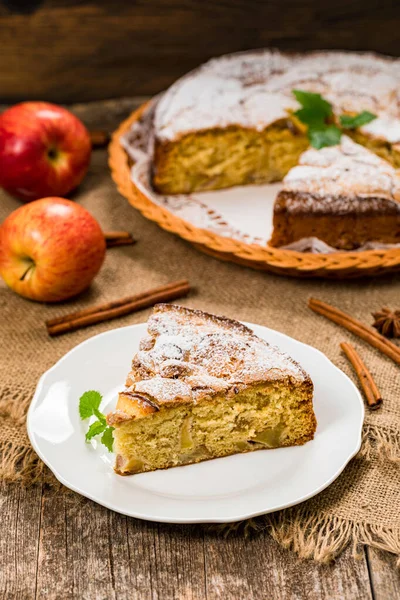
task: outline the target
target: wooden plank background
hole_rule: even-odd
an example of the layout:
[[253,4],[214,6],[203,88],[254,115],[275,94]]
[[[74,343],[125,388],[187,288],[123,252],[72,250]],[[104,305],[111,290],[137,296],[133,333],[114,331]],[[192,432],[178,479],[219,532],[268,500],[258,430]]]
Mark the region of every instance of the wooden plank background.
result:
[[400,56],[400,3],[390,0],[85,0],[0,0],[0,101],[9,102],[24,99],[46,99],[58,102],[84,101],[134,95],[154,94],[167,86],[179,76],[214,55],[260,47],[272,46],[295,50],[326,48],[343,48],[357,50],[372,50]]
[[261,600],[266,598],[284,600],[398,600],[400,580],[395,565],[396,556],[370,549],[355,561],[349,548],[333,565],[319,565],[311,561],[300,561],[293,553],[284,550],[264,532],[245,539],[240,535],[233,535],[227,539],[200,526],[183,527],[139,521],[112,512],[74,494],[61,494],[44,486],[26,490],[19,486],[8,486],[0,483],[0,498],[4,515],[0,540],[0,559],[1,563],[0,596],[8,600],[40,600],[45,598],[57,600]]

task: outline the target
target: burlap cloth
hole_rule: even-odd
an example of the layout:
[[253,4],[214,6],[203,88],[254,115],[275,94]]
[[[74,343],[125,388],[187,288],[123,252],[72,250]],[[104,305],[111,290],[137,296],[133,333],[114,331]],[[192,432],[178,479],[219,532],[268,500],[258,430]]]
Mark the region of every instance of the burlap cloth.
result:
[[[400,369],[391,361],[335,325],[316,315],[307,308],[307,298],[312,295],[334,304],[367,323],[371,323],[371,312],[384,306],[400,308],[400,276],[360,281],[309,281],[284,278],[221,262],[202,254],[180,239],[159,229],[157,225],[147,221],[118,194],[109,174],[105,151],[96,151],[90,171],[75,199],[91,211],[105,229],[130,229],[140,242],[135,246],[108,249],[104,266],[91,288],[78,299],[58,306],[44,305],[23,300],[0,283],[1,335],[0,344],[0,477],[28,485],[52,477],[30,447],[25,428],[25,415],[39,377],[71,348],[89,337],[109,329],[145,321],[151,311],[145,311],[53,339],[47,336],[44,320],[91,304],[146,290],[154,286],[184,277],[189,279],[195,290],[182,304],[235,318],[269,326],[320,349],[354,380],[353,372],[339,350],[339,341],[350,340],[360,349],[383,394],[384,404],[379,411],[366,413],[362,450],[333,484],[321,494],[301,505],[251,522],[251,526],[267,526],[276,540],[303,556],[325,561],[336,555],[348,544],[368,544],[400,555]],[[21,204],[3,193],[0,197],[0,221]]]

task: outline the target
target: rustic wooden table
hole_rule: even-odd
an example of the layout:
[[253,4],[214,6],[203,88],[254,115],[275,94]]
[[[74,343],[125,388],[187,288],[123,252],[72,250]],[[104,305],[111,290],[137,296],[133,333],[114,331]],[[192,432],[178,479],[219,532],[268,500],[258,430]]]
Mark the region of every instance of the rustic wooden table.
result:
[[[143,522],[114,513],[73,493],[63,493],[46,485],[26,489],[20,486],[2,483],[0,487],[1,522],[0,545],[0,597],[8,600],[37,598],[64,599],[119,599],[197,600],[222,598],[228,600],[275,598],[281,600],[324,599],[395,600],[400,597],[400,573],[396,568],[394,555],[367,547],[356,561],[348,548],[333,565],[323,565],[299,560],[294,553],[284,550],[264,531],[246,539],[240,534],[226,538],[201,526],[177,526]],[[74,110],[90,127],[112,129],[143,100],[136,98],[74,106]],[[98,151],[96,172],[106,173],[107,156],[105,151]]]

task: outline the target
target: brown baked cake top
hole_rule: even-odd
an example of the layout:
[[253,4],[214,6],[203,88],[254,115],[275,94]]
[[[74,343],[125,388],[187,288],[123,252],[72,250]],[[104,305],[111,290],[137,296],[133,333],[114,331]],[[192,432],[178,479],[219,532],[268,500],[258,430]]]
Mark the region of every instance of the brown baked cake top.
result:
[[[392,204],[396,212],[400,212],[400,174],[391,164],[355,142],[343,134],[340,144],[318,150],[311,148],[302,154],[298,165],[291,169],[284,179],[279,197],[290,197],[290,212],[317,212],[344,212],[354,210],[356,202],[358,211],[370,211],[375,202],[377,210],[382,206],[382,201]],[[279,208],[279,200],[275,209]]]
[[186,134],[195,131],[236,125],[261,131],[275,121],[287,117],[287,111],[299,107],[292,94],[293,88],[320,93],[333,105],[336,112],[357,112],[368,110],[379,117],[361,128],[362,132],[370,136],[386,140],[393,144],[400,142],[400,104],[398,92],[400,85],[400,60],[368,53],[342,52],[317,52],[302,54],[285,54],[275,50],[261,50],[234,54],[213,59],[180,79],[168,89],[161,99],[156,109],[155,122],[155,134],[159,141],[174,141]]
[[[302,367],[287,355],[258,337],[248,328],[236,321],[211,315],[201,311],[168,304],[161,304],[156,306],[148,322],[148,336],[141,341],[139,350],[133,359],[132,370],[128,377],[126,390],[121,394],[143,403],[143,409],[150,403],[150,407],[157,408],[187,403],[195,403],[207,397],[222,393],[234,395],[246,387],[260,382],[286,382],[292,386],[298,386],[306,383],[312,387],[311,380]],[[118,414],[119,405],[113,418],[125,420],[123,415]],[[145,409],[142,414],[134,416],[145,416]]]

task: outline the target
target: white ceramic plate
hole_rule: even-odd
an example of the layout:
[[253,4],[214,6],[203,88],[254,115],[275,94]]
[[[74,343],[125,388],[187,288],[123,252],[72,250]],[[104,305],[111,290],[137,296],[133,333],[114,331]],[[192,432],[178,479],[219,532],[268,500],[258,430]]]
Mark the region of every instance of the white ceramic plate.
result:
[[360,448],[364,408],[361,396],[350,379],[317,350],[280,333],[261,326],[249,324],[256,334],[287,352],[308,371],[315,385],[314,407],[318,423],[315,439],[303,446],[260,451],[207,461],[199,464],[127,477],[118,476],[112,470],[114,458],[101,444],[85,444],[84,433],[88,423],[81,423],[78,413],[78,400],[83,391],[97,388],[103,395],[102,410],[106,412],[115,406],[117,393],[123,386],[133,356],[146,329],[145,323],[114,330],[92,337],[72,350],[41,377],[28,414],[28,434],[35,451],[64,485],[104,506],[123,514],[147,520],[174,523],[215,522],[232,522],[295,505],[317,494],[333,482]]

